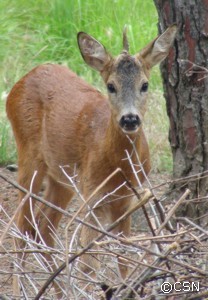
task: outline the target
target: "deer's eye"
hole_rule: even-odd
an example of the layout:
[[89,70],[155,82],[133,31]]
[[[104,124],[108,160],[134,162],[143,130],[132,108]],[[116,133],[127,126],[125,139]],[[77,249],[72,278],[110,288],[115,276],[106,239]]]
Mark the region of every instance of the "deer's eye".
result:
[[108,92],[111,93],[116,93],[116,90],[113,84],[112,83],[108,83],[107,86]]
[[141,91],[141,93],[147,92],[148,90],[148,82],[144,82],[146,83],[143,83],[140,91]]

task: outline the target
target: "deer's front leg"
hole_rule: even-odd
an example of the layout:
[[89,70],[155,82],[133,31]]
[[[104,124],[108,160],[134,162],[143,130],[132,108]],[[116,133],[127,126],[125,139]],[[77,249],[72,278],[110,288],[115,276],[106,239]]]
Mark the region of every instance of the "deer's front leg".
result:
[[[131,228],[131,217],[129,216],[128,218],[123,221],[121,221],[117,228],[115,230],[117,234],[123,238],[129,237],[130,236]],[[127,277],[128,273],[128,260],[125,259],[121,257],[118,257],[118,265],[120,272],[122,278],[125,279]]]
[[[86,213],[89,215],[83,220],[88,223],[89,223],[95,227],[104,230],[112,223],[111,214],[107,206],[105,207],[100,207],[95,209],[90,212]],[[93,279],[95,279],[99,269],[100,269],[100,262],[99,255],[97,254],[91,253],[93,254],[83,254],[81,257],[81,270],[85,273],[89,274]],[[84,248],[88,246],[91,242],[96,240],[96,238],[100,235],[99,231],[93,229],[86,225],[83,225],[81,232],[80,241],[81,246]],[[94,252],[98,251],[98,246],[95,243],[92,248],[89,249]]]

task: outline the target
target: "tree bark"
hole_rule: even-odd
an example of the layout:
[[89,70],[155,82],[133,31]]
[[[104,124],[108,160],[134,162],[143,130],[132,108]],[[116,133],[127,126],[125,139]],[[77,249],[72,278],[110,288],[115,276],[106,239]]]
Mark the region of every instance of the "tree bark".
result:
[[[164,89],[164,93],[167,105],[167,111],[170,122],[169,138],[173,156],[173,174],[174,178],[179,178],[196,174],[200,174],[195,181],[187,181],[186,184],[177,183],[174,187],[181,191],[188,186],[192,193],[192,198],[206,195],[208,190],[208,178],[200,173],[208,171],[208,84],[207,80],[208,72],[203,68],[207,68],[208,54],[208,0],[154,0],[159,16],[159,31],[162,32],[170,25],[175,22],[178,26],[178,31],[176,40],[174,46],[169,55],[169,56],[161,66]],[[200,216],[206,212],[208,207],[208,201],[201,203],[195,203],[191,202],[180,212],[184,215],[192,217],[196,217]]]

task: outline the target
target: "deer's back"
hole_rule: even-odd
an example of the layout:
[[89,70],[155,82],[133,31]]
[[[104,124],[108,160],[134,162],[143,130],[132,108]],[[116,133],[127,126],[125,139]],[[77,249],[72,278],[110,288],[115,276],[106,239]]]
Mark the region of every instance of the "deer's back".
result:
[[17,144],[22,149],[23,145],[33,144],[36,149],[45,159],[47,164],[60,165],[71,163],[79,163],[85,154],[88,148],[99,142],[104,136],[110,116],[110,111],[108,103],[104,96],[67,68],[59,65],[45,64],[34,69],[19,81],[13,88],[8,97],[7,106],[7,112],[15,133]]

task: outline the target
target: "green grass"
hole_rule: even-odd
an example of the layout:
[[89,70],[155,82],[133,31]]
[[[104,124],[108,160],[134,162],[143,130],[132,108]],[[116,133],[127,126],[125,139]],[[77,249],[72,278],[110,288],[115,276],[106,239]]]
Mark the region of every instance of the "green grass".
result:
[[[0,83],[0,94],[4,98],[15,82],[36,65],[47,62],[51,62],[65,64],[89,82],[102,89],[102,81],[97,73],[85,65],[78,50],[76,36],[78,31],[84,31],[90,34],[103,43],[106,47],[113,55],[117,55],[122,50],[122,31],[125,24],[128,26],[128,34],[131,53],[136,53],[157,35],[157,13],[152,0],[113,0],[91,1],[81,0],[2,0],[0,3],[0,42],[1,46],[0,57],[0,75],[2,79]],[[5,144],[3,155],[0,151],[0,162],[6,162],[7,157],[15,157],[9,154],[11,139],[3,137],[1,129],[0,136],[0,141],[4,138],[0,145]],[[158,90],[162,93],[161,81],[158,68],[154,68],[151,80],[151,88],[153,92]],[[5,100],[0,99],[0,123],[5,124],[5,110],[4,112]],[[164,100],[163,99],[157,104],[159,107]],[[167,132],[168,125],[166,121],[165,130]],[[166,114],[164,109],[164,117],[167,120]]]
[[14,140],[12,136],[12,134],[8,122],[3,121],[5,122],[0,122],[0,138],[1,136],[0,145],[0,156],[1,160],[0,161],[0,165],[2,165],[14,162],[16,159],[16,152]]
[[147,139],[148,139],[151,152],[152,168],[153,172],[166,172],[171,173],[172,169],[172,155],[170,150],[170,146],[168,140],[168,122],[166,112],[166,105],[161,91],[155,91],[149,94],[149,99],[148,106],[149,108],[146,113],[145,118],[145,122],[144,129]]

